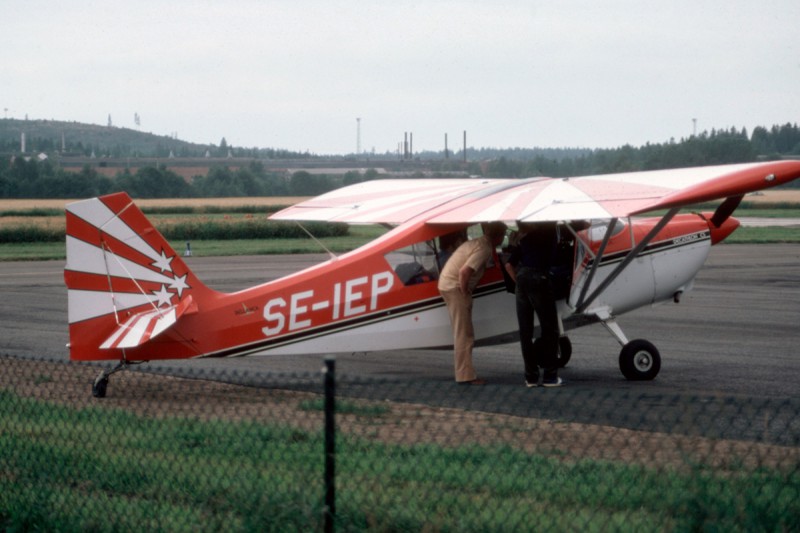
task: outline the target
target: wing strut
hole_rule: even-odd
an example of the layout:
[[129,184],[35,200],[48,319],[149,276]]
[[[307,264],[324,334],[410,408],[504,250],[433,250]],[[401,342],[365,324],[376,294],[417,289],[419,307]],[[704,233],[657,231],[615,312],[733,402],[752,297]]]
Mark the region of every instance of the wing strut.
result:
[[[603,255],[606,247],[613,233],[613,229],[615,228],[618,218],[615,217],[610,220],[608,225],[602,242],[597,254],[596,253],[592,268],[582,289],[578,302],[578,308],[582,310],[584,300],[600,262],[600,259]],[[587,244],[587,249],[590,250],[590,248]]]
[[[622,262],[614,270],[589,296],[585,301],[579,301],[575,313],[582,313],[622,272],[641,252],[678,212],[681,209],[676,207],[669,210],[644,238],[640,241],[638,245],[630,251]],[[602,248],[595,262],[599,263],[602,256]],[[608,231],[604,244],[607,242],[609,232]],[[584,296],[582,292],[581,299]]]
[[331,259],[334,260],[338,257],[327,247],[319,240],[304,226],[299,222],[301,221],[296,221],[297,226],[301,229],[313,240],[328,253]]

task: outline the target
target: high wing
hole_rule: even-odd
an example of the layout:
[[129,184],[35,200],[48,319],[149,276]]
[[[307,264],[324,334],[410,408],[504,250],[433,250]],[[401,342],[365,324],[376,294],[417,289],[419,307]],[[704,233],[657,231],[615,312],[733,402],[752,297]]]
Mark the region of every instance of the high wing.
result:
[[376,180],[342,188],[278,212],[269,218],[277,220],[313,220],[352,223],[375,223],[398,224],[420,216],[430,224],[473,223],[492,221],[551,221],[602,218],[620,218],[659,209],[673,208],[717,199],[738,197],[747,193],[787,183],[800,177],[800,161],[769,162],[637,172],[570,178],[536,178],[525,180],[440,179],[406,180]]
[[427,212],[431,212],[456,199],[476,195],[480,196],[496,191],[498,187],[521,184],[520,180],[448,179],[388,179],[369,181],[341,188],[297,204],[271,215],[271,220],[290,220],[340,222],[351,224],[400,224]]
[[428,223],[480,222],[493,220],[518,221],[550,221],[599,218],[619,218],[659,209],[672,208],[718,199],[738,196],[791,181],[800,176],[800,161],[782,161],[778,162],[718,166],[626,173],[537,181],[494,194],[428,219]]

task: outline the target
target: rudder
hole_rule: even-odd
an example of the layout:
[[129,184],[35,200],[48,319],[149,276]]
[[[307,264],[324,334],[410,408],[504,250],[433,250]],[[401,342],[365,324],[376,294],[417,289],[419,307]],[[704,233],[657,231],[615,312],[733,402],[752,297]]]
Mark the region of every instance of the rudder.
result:
[[[70,330],[70,358],[79,360],[120,359],[125,355],[118,349],[109,347],[108,338],[127,323],[132,316],[146,314],[158,317],[175,309],[186,309],[190,300],[193,308],[210,290],[198,280],[182,259],[150,222],[127,194],[122,192],[68,204],[66,208],[66,241],[67,259],[64,276],[68,291],[68,318]],[[176,357],[192,357],[191,351],[180,350]]]

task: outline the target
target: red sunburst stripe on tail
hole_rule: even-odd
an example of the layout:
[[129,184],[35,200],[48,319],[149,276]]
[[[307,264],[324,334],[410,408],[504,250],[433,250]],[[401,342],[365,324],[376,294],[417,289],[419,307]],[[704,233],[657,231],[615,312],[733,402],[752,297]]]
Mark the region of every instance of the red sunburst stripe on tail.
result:
[[155,249],[148,254],[134,248],[110,234],[101,230],[90,223],[76,216],[71,213],[67,212],[67,235],[98,248],[110,250],[115,254],[129,259],[134,262],[144,265],[151,265],[157,253]]
[[164,284],[163,282],[142,280],[136,280],[125,277],[110,277],[107,275],[66,270],[64,274],[65,281],[71,290],[81,290],[107,292],[120,292],[135,293],[139,294],[144,293],[148,295],[157,290]]

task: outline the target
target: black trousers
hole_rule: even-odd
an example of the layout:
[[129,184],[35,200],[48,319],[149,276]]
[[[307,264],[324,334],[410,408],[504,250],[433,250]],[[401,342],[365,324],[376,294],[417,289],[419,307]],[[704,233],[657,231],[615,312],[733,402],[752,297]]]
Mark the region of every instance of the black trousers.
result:
[[[526,380],[533,382],[538,379],[538,368],[543,367],[546,377],[556,375],[558,366],[558,346],[559,332],[554,281],[547,274],[523,266],[517,274],[516,294],[516,308],[519,327],[521,349],[525,367]],[[542,336],[534,342],[534,314],[538,317]]]

